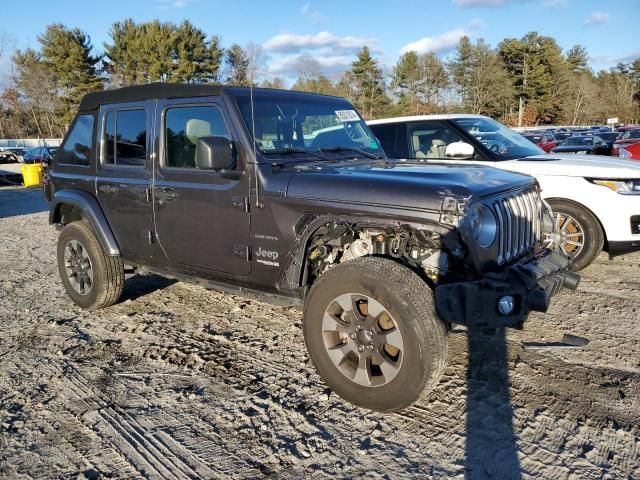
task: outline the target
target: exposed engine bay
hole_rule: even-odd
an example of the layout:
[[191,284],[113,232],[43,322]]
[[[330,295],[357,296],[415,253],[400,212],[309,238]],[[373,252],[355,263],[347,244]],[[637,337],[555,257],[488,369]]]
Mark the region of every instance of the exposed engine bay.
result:
[[344,224],[329,224],[320,228],[311,241],[307,256],[311,270],[310,275],[315,278],[319,276],[334,265],[368,255],[375,255],[396,258],[422,273],[435,284],[449,272],[452,255],[457,257],[462,255],[462,248],[458,245],[444,245],[444,238],[440,233],[415,229],[409,226],[379,228],[375,227],[360,227]]

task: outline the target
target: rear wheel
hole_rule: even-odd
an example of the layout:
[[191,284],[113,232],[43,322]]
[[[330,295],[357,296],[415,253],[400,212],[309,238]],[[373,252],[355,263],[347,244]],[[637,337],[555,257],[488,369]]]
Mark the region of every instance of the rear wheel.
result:
[[349,402],[366,408],[385,411],[401,409],[416,401],[422,393],[430,391],[440,378],[446,363],[447,342],[445,325],[438,318],[433,302],[433,294],[421,278],[409,269],[390,260],[376,257],[364,257],[335,266],[316,281],[308,295],[305,303],[303,329],[308,352],[320,375],[335,392]]
[[548,234],[558,249],[570,256],[572,260],[572,270],[577,271],[589,265],[602,250],[604,243],[604,234],[598,220],[590,211],[578,204],[567,200],[550,200],[549,203],[552,208],[555,224],[553,234]]
[[65,226],[62,230],[58,239],[57,256],[59,272],[65,289],[74,302],[81,307],[90,310],[103,308],[114,304],[122,293],[124,282],[124,266],[121,258],[106,255],[95,235],[89,225],[82,221],[76,221]]

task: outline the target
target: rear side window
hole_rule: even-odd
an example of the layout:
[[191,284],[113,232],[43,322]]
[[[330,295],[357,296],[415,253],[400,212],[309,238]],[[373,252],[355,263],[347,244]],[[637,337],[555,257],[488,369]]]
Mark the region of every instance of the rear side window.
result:
[[209,106],[195,106],[193,107],[177,107],[167,109],[165,113],[165,167],[182,168],[197,168],[195,159],[197,139],[204,137],[219,136],[232,140],[221,112],[217,107]]
[[146,161],[146,111],[143,109],[133,109],[129,110],[109,111],[105,118],[105,128],[106,154],[104,158],[104,163],[109,165],[124,166],[144,166]]
[[88,166],[90,162],[91,153],[93,146],[93,132],[94,116],[91,114],[84,114],[78,116],[66,140],[60,148],[59,154],[56,161],[61,164]]
[[383,149],[389,158],[398,158],[398,153],[396,147],[396,135],[397,125],[392,123],[388,124],[370,125],[370,127],[380,142]]

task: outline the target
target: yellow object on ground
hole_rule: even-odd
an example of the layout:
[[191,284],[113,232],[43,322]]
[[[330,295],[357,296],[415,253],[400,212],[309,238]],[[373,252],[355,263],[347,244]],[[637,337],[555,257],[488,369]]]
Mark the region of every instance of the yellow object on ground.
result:
[[41,186],[43,182],[43,173],[42,166],[39,162],[35,164],[24,164],[20,166],[21,171],[25,187],[34,187]]

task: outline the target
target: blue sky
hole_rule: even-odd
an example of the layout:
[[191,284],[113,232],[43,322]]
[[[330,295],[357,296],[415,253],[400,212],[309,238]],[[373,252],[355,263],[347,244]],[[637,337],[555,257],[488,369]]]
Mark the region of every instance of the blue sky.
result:
[[[11,0],[3,4],[0,32],[11,37],[17,48],[37,47],[37,35],[50,23],[61,22],[71,27],[80,27],[90,35],[97,52],[102,51],[102,43],[109,40],[108,32],[112,22],[130,17],[139,22],[155,19],[177,22],[187,19],[209,34],[221,35],[223,45],[256,43],[264,48],[269,75],[296,77],[305,64],[300,57],[306,55],[315,58],[324,74],[337,74],[348,66],[362,45],[369,45],[383,66],[389,70],[401,52],[411,49],[435,52],[446,59],[462,34],[484,39],[494,46],[505,37],[519,37],[532,30],[556,38],[562,48],[567,49],[577,43],[586,46],[591,56],[591,66],[595,69],[608,68],[620,61],[629,61],[640,56],[640,0],[634,0],[449,0],[404,0],[400,1],[314,0],[225,1],[221,0],[110,0],[106,1],[66,0],[55,1],[35,0],[20,2]],[[1,69],[6,72],[8,63],[5,57]]]

